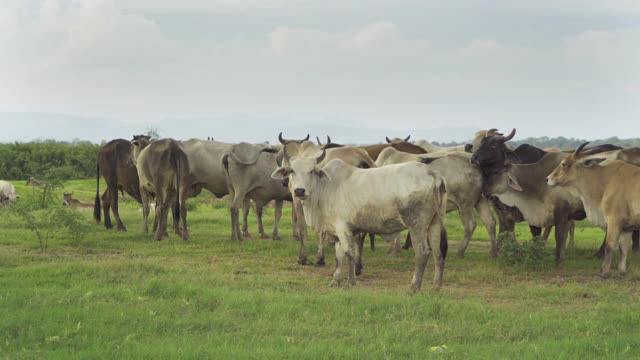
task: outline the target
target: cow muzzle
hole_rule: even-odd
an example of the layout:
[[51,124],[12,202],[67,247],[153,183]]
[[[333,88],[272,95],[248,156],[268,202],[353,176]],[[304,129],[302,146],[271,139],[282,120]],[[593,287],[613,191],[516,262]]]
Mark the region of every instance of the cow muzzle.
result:
[[295,191],[294,192],[295,196],[301,199],[304,199],[306,197],[306,193],[305,189],[301,188],[297,188],[293,190]]

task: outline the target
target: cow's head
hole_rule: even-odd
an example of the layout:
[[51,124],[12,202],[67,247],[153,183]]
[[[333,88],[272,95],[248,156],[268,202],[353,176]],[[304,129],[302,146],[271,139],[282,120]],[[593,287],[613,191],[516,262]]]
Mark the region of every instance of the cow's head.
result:
[[149,137],[145,136],[134,136],[134,140],[131,141],[132,147],[131,155],[132,157],[131,159],[134,165],[137,165],[137,160],[139,156],[143,149],[147,147],[151,142]]
[[470,163],[481,166],[486,166],[503,163],[506,159],[506,154],[507,148],[505,143],[510,140],[515,136],[516,130],[515,127],[510,134],[506,136],[495,134],[495,135],[482,138],[478,147],[474,152]]
[[576,179],[576,170],[578,167],[589,168],[599,164],[607,158],[599,158],[587,157],[587,155],[581,152],[588,143],[588,141],[578,147],[575,152],[567,156],[553,171],[547,178],[547,184],[551,186],[568,186],[574,183]]
[[403,139],[399,138],[390,139],[389,137],[385,137],[386,142],[391,144],[395,144],[399,143],[408,142],[411,136],[412,135],[410,135]]
[[69,206],[72,199],[72,193],[64,193],[63,196],[63,206]]
[[317,168],[317,164],[323,161],[326,155],[326,149],[322,153],[318,158],[307,158],[303,157],[289,158],[287,154],[286,147],[283,147],[284,159],[283,163],[288,163],[290,166],[281,166],[272,173],[272,178],[280,180],[289,179],[289,186],[292,191],[294,196],[302,200],[307,199],[313,192],[317,182],[321,180],[329,180],[329,176],[324,170]]
[[484,138],[498,135],[499,136],[503,136],[503,134],[497,131],[499,130],[494,128],[489,130],[483,130],[476,132],[473,140],[465,145],[464,152],[473,153],[477,149]]
[[488,197],[502,194],[510,190],[522,191],[522,188],[512,173],[512,164],[507,160],[502,167],[493,167],[484,175],[482,187],[483,194]]

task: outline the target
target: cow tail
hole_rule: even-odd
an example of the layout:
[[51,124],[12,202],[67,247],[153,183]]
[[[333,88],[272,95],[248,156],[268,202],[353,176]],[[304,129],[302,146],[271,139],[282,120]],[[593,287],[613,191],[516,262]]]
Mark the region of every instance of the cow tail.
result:
[[445,260],[447,255],[448,249],[448,237],[446,229],[444,222],[444,217],[446,214],[446,201],[445,197],[447,192],[446,183],[442,177],[439,186],[434,188],[434,193],[437,205],[437,216],[440,223],[441,228],[440,239],[440,252]]
[[[176,175],[176,201],[173,210],[173,215],[175,220],[176,218],[179,223],[181,209],[180,204],[180,193],[181,189],[180,185],[181,171],[180,173],[181,167],[181,158],[175,149],[172,152],[172,165],[174,166]],[[185,200],[183,196],[183,203]]]
[[93,216],[95,221],[99,224],[101,221],[101,205],[99,188],[100,180],[100,168],[99,161],[97,161],[96,164],[96,195],[94,203],[94,211]]

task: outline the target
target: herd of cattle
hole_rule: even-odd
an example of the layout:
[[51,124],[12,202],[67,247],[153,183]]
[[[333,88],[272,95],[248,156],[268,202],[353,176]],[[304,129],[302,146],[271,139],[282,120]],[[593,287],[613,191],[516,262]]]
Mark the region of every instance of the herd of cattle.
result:
[[[564,152],[559,149],[540,149],[530,145],[509,146],[516,129],[506,136],[495,129],[479,131],[469,144],[453,147],[437,147],[425,141],[409,142],[410,138],[386,139],[386,143],[366,146],[347,146],[333,143],[328,136],[325,144],[309,141],[309,135],[301,140],[284,139],[280,132],[278,148],[265,144],[232,144],[209,140],[178,141],[171,139],[151,140],[148,136],[138,135],[131,140],[117,139],[105,144],[98,154],[95,204],[82,203],[65,193],[65,203],[74,206],[94,206],[94,218],[99,223],[103,213],[105,228],[113,228],[111,212],[118,230],[127,231],[118,212],[119,191],[125,192],[142,204],[143,228],[147,233],[151,200],[155,199],[154,231],[157,241],[167,234],[168,213],[172,213],[174,231],[187,241],[189,234],[185,201],[206,189],[219,198],[230,195],[232,241],[248,236],[247,221],[251,199],[255,203],[260,237],[280,239],[278,229],[284,201],[292,202],[293,237],[300,240],[298,263],[307,264],[307,226],[316,231],[319,243],[316,264],[324,264],[324,241],[335,242],[336,265],[332,285],[340,286],[345,277],[350,287],[362,270],[362,248],[367,234],[373,242],[375,234],[393,243],[391,249],[397,252],[401,244],[400,232],[409,229],[406,246],[413,246],[416,260],[410,291],[419,291],[427,262],[432,253],[435,260],[434,288],[440,288],[448,246],[444,217],[447,212],[458,209],[465,235],[458,249],[458,256],[462,257],[476,227],[475,209],[488,232],[491,242],[491,256],[497,256],[495,212],[500,232],[513,231],[517,222],[527,221],[533,236],[546,238],[554,227],[556,243],[556,263],[563,262],[566,239],[573,241],[574,221],[586,218],[607,232],[601,250],[604,260],[601,270],[602,277],[609,276],[613,247],[618,244],[621,255],[618,270],[625,273],[628,238],[632,238],[634,251],[638,249],[638,232],[640,225],[640,182],[640,148],[622,148],[611,145],[588,147],[584,144],[574,151]],[[262,221],[263,209],[271,201],[275,201],[275,221],[272,236],[266,235]],[[16,201],[15,189],[8,182],[0,182],[0,203]],[[106,189],[100,197],[100,177],[106,180]],[[242,232],[240,228],[239,210],[243,209]],[[346,276],[341,273],[345,261],[349,270]]]

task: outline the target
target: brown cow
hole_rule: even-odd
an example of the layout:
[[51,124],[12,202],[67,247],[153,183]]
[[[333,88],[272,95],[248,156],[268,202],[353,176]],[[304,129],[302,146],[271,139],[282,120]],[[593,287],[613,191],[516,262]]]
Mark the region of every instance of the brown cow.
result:
[[[381,144],[377,144],[361,146],[358,148],[364,149],[368,154],[372,160],[376,161],[380,153],[385,149],[391,147],[399,151],[407,153],[416,154],[426,154],[427,152],[425,149],[417,145],[408,142],[410,135],[404,139],[394,138],[393,140],[386,137],[387,143]],[[328,142],[321,148],[327,149],[343,147],[345,145],[336,144],[331,142],[330,138],[327,135]]]
[[[141,204],[142,200],[139,190],[139,183],[137,170],[131,159],[132,146],[130,141],[122,139],[117,139],[109,142],[102,147],[98,154],[96,164],[96,195],[94,209],[94,219],[98,224],[101,219],[101,209],[99,185],[100,185],[100,176],[104,176],[107,187],[102,196],[102,208],[104,212],[104,224],[105,228],[109,229],[113,228],[110,215],[110,208],[116,220],[117,231],[126,231],[126,228],[120,219],[118,205],[118,190],[125,192]],[[144,139],[149,140],[149,137],[144,135],[136,135],[133,140]]]
[[191,187],[190,173],[188,157],[181,148],[178,142],[172,139],[164,139],[150,142],[148,138],[139,138],[132,141],[132,158],[137,167],[138,176],[140,180],[140,192],[142,199],[144,221],[143,226],[144,233],[148,233],[149,200],[155,193],[156,203],[156,240],[161,240],[166,231],[167,225],[168,211],[174,208],[174,205],[179,204],[176,208],[183,223],[183,230],[179,229],[178,216],[174,211],[174,229],[176,233],[182,235],[183,240],[189,240],[187,221],[186,201]]

